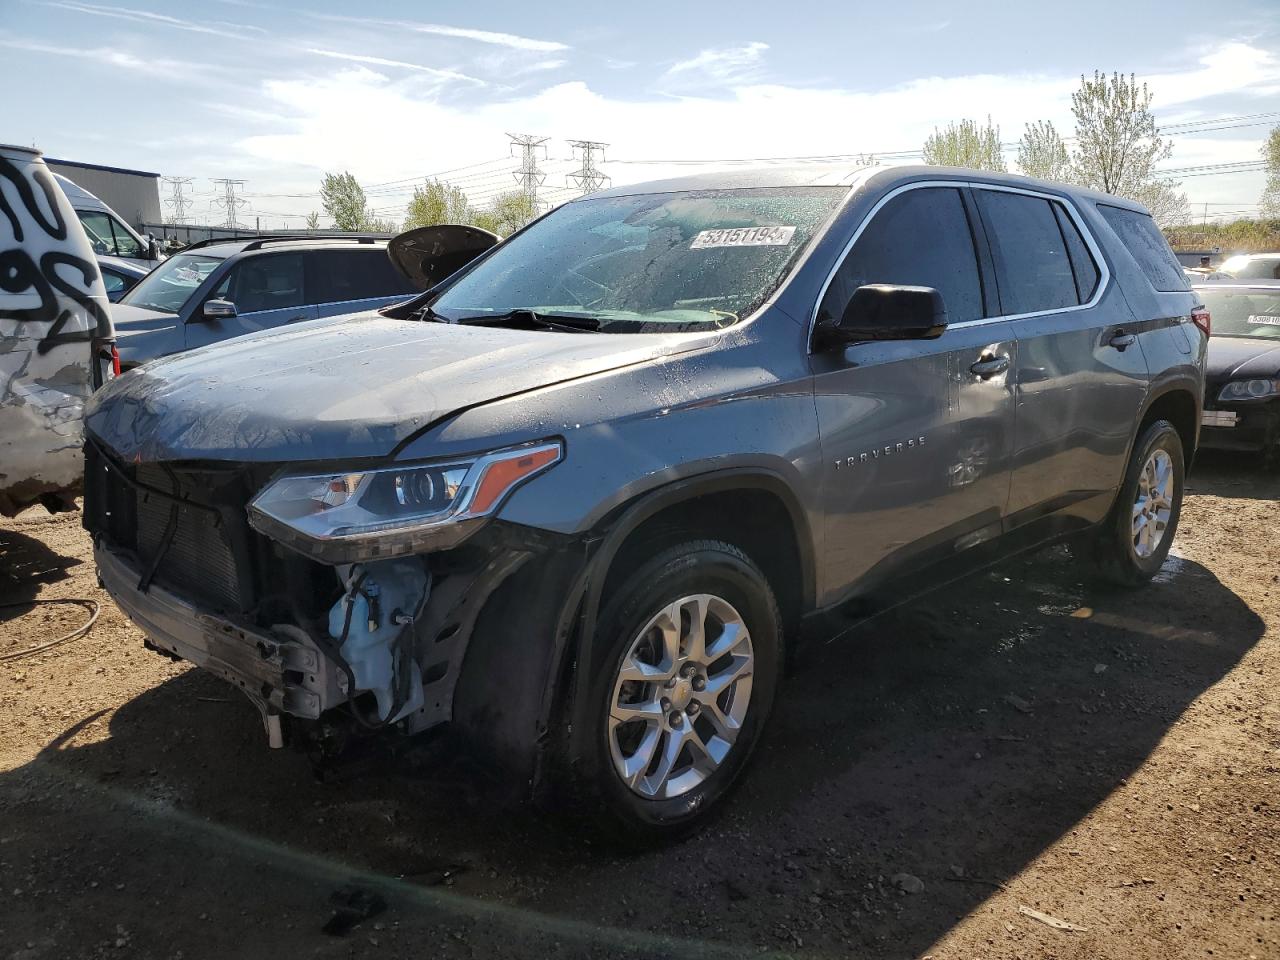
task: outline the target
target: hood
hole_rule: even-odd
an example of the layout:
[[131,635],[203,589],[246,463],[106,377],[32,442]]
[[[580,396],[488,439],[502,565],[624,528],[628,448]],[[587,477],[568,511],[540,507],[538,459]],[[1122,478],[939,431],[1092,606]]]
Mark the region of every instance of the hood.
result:
[[181,350],[184,344],[181,318],[174,314],[116,302],[110,309],[117,340],[117,349],[124,364],[131,365]]
[[156,361],[117,378],[97,393],[86,410],[87,429],[126,461],[215,460],[279,462],[388,456],[402,441],[448,415],[494,400],[705,346],[719,334],[585,334],[474,327],[392,319],[369,312],[255,334]]
[[1262,378],[1274,378],[1280,370],[1280,341],[1257,338],[1213,335],[1209,340],[1206,370],[1206,379],[1211,382],[1218,382],[1230,379]]

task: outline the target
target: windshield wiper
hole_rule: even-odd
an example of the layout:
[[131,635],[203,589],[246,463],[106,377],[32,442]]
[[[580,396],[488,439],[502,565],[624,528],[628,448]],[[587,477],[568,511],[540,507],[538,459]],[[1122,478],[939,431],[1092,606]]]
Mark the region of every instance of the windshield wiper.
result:
[[568,314],[558,314],[542,313],[526,308],[519,308],[503,314],[465,317],[456,320],[458,324],[485,326],[503,326],[527,323],[539,328],[581,333],[588,332],[599,332],[601,328],[601,321],[593,317]]

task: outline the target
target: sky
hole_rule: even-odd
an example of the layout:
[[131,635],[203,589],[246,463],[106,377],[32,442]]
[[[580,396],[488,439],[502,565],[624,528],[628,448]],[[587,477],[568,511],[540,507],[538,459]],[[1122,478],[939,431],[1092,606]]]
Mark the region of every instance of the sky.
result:
[[556,203],[578,192],[569,175],[581,165],[571,139],[608,143],[600,168],[616,185],[718,167],[742,159],[916,152],[932,129],[963,118],[992,119],[1011,149],[1027,123],[1046,118],[1071,135],[1070,97],[1083,73],[1118,70],[1137,74],[1154,91],[1153,111],[1175,146],[1164,167],[1177,173],[1195,218],[1254,214],[1263,185],[1258,148],[1280,117],[1280,4],[1274,0],[1126,2],[1001,3],[984,0],[757,4],[655,0],[625,4],[440,3],[436,0],[290,3],[229,0],[161,4],[144,0],[0,0],[0,88],[7,90],[0,141],[38,146],[49,156],[192,178],[190,220],[217,222],[226,215],[212,206],[213,178],[244,179],[242,219],[270,227],[297,226],[318,204],[323,173],[349,170],[368,190],[371,208],[399,221],[414,183],[435,174],[464,188],[477,205],[516,185],[511,133],[549,138],[537,153],[542,199]]

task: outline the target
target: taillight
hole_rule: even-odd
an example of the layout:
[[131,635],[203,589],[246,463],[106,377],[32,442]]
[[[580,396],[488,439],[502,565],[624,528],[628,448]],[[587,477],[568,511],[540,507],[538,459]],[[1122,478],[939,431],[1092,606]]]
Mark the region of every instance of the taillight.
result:
[[111,358],[113,375],[118,377],[122,374],[121,359],[117,347],[113,344],[111,348]]
[[1211,336],[1211,315],[1209,310],[1203,306],[1199,306],[1192,309],[1191,314],[1191,320],[1207,337]]

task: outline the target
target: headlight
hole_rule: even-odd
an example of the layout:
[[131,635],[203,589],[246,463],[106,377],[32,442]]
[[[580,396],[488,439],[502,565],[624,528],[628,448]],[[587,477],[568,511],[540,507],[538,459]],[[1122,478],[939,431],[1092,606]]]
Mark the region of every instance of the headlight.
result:
[[1260,400],[1275,396],[1280,393],[1280,381],[1264,379],[1250,379],[1230,382],[1224,385],[1218,396],[1218,401],[1239,401]]
[[563,456],[563,445],[557,441],[500,450],[477,457],[437,463],[400,465],[372,470],[280,477],[259,493],[249,505],[250,525],[265,535],[326,563],[350,563],[450,548],[472,534],[517,486],[557,463]]

